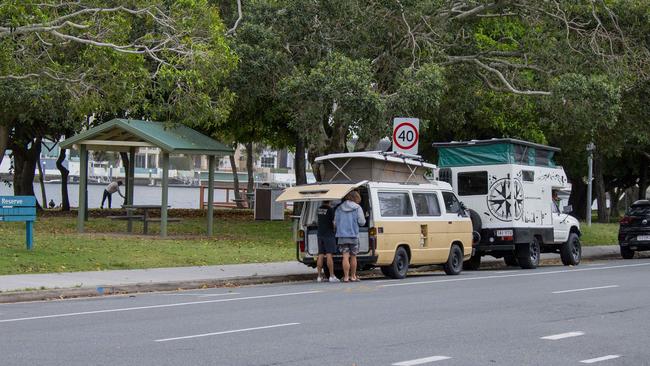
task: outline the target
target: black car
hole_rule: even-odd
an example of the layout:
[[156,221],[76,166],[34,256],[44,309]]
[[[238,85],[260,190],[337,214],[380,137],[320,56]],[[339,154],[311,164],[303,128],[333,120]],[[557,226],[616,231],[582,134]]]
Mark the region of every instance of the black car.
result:
[[639,251],[650,250],[650,200],[640,200],[633,203],[624,216],[620,221],[619,236],[618,234],[621,256],[625,259],[630,259],[634,257],[635,251]]

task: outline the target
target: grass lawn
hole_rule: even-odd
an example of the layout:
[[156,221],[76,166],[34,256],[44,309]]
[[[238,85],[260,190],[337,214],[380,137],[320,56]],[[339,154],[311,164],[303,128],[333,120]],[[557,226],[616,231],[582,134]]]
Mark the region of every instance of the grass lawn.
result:
[[[169,239],[161,239],[156,236],[126,235],[126,222],[114,221],[104,218],[91,217],[86,226],[86,234],[76,234],[76,217],[40,217],[35,225],[35,249],[29,253],[25,248],[24,223],[0,223],[0,275],[14,274],[145,268],[283,261],[295,260],[295,245],[292,241],[291,221],[255,221],[248,217],[215,217],[215,235],[212,239],[202,236],[206,227],[204,218],[184,218],[182,223],[169,223]],[[591,227],[581,223],[583,245],[606,245],[617,244],[618,224],[607,224],[593,223]],[[149,231],[154,234],[158,232],[159,224],[150,224]],[[142,223],[135,223],[134,232],[142,232]]]
[[585,222],[580,222],[580,228],[583,234],[581,240],[582,245],[588,246],[603,245],[618,245],[618,235],[619,223],[597,223],[593,222],[591,227],[587,226]]
[[[0,275],[12,274],[144,268],[284,261],[295,259],[295,245],[292,241],[291,221],[255,221],[251,218],[215,218],[215,236],[211,239],[201,235],[206,231],[205,218],[186,218],[180,223],[170,223],[168,227],[169,239],[161,239],[155,236],[126,235],[126,222],[114,221],[104,218],[91,218],[87,223],[86,234],[76,234],[76,218],[66,217],[40,217],[35,224],[34,249],[29,253],[25,248],[25,234],[24,223],[0,223]],[[150,224],[149,232],[158,233],[159,224]],[[134,233],[142,232],[142,223],[134,224]]]

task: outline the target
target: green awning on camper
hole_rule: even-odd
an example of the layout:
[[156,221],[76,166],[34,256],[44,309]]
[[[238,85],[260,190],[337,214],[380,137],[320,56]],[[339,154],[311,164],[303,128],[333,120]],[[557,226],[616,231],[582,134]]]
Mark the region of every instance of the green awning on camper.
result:
[[553,147],[512,139],[495,139],[491,140],[484,140],[464,142],[440,143],[433,144],[433,146],[438,148],[438,168],[451,167],[508,164],[517,164],[535,166],[542,166],[555,167],[554,155],[559,149]]

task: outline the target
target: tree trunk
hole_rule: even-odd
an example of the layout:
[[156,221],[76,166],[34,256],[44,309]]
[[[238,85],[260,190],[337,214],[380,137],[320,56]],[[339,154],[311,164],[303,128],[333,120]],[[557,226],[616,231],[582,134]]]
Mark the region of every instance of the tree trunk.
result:
[[[28,143],[16,143],[12,144],[12,150],[14,154],[14,195],[20,195],[35,196],[33,186],[35,175],[36,165],[40,156],[41,146],[41,139],[39,137],[31,143],[31,147],[28,147]],[[36,206],[40,209],[38,202]]]
[[246,152],[246,156],[247,154],[246,160],[247,176],[247,191],[248,195],[247,196],[248,206],[252,208],[252,197],[254,189],[254,180],[253,157],[253,142],[249,142],[245,144]]
[[[229,159],[231,166],[233,177],[233,182],[234,194],[236,202],[237,208],[244,208],[241,199],[241,197],[239,189],[239,182],[236,163],[235,159],[234,154],[230,154],[232,155],[229,155]],[[236,144],[235,147],[236,149]]]
[[571,192],[569,200],[569,204],[572,205],[573,209],[571,214],[575,217],[580,220],[586,220],[586,213],[587,201],[586,196],[587,186],[583,181],[581,177],[570,177],[571,182],[572,186]]
[[609,192],[610,200],[610,204],[609,217],[611,218],[618,219],[620,216],[620,212],[619,207],[620,199],[624,190],[620,188],[612,188]]
[[646,196],[648,184],[648,160],[645,155],[641,155],[640,162],[639,187],[638,198],[639,200],[646,199]]
[[39,174],[39,185],[41,190],[42,200],[42,204],[43,208],[49,207],[48,206],[47,196],[46,194],[44,182],[44,176],[40,157],[40,153],[37,159],[37,166]]
[[62,196],[61,205],[61,211],[70,211],[70,204],[68,192],[68,184],[69,170],[62,164],[65,159],[66,155],[66,149],[60,149],[60,152],[56,162],[57,169],[60,171],[61,177],[61,198]]
[[[296,147],[294,163],[294,169],[295,173],[296,185],[302,185],[307,184],[306,170],[305,151],[305,143],[303,139],[296,135]],[[302,202],[295,202],[293,205],[293,215],[296,216],[300,214],[302,210]]]
[[[129,153],[127,152],[120,152],[120,157],[122,161],[122,164],[125,170],[125,178],[123,183],[124,185],[124,193],[125,197],[129,197],[128,196],[127,192],[129,192],[129,182],[128,175],[130,163],[129,157]],[[124,203],[126,204],[128,200],[124,199]],[[133,202],[128,202],[128,204],[133,204]],[[135,178],[133,181],[135,182]]]
[[2,125],[0,125],[0,163],[2,163],[5,153],[8,147],[9,139],[9,135],[10,131],[8,126]]
[[296,143],[296,149],[294,163],[295,177],[296,181],[296,185],[302,185],[307,184],[306,168],[305,151],[305,143],[303,139],[297,136]]
[[609,212],[607,208],[607,198],[604,179],[603,164],[603,159],[596,154],[594,161],[594,179],[596,195],[598,202],[598,222],[603,223],[609,223]]

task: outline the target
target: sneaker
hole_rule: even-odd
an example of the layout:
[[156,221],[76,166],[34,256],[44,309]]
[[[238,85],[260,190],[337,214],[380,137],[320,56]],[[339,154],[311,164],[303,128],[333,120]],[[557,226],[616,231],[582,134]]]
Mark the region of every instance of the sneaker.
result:
[[323,280],[321,276],[318,276],[316,280],[316,282],[320,283],[320,282],[324,281]]
[[336,283],[341,281],[337,278],[338,277],[332,276],[330,277],[329,278],[329,282],[332,283]]

